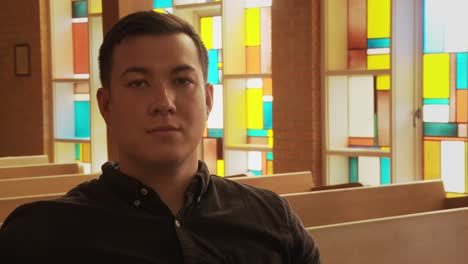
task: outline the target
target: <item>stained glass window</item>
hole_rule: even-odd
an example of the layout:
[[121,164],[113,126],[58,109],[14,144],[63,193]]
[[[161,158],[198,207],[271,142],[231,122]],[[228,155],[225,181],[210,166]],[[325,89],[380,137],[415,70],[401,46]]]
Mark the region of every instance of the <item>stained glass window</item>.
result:
[[154,11],[162,13],[172,13],[173,9],[173,1],[171,0],[153,0],[153,7]]
[[272,104],[273,98],[271,92],[271,78],[252,78],[246,80],[246,100],[247,132],[247,144],[260,144],[273,146],[272,114]]
[[89,37],[88,28],[87,5],[87,1],[72,1],[72,26],[73,48],[73,65],[74,73],[76,77],[89,77]]
[[453,192],[464,192],[468,189],[467,156],[467,138],[468,86],[467,82],[468,74],[468,36],[465,32],[465,27],[468,23],[468,18],[465,13],[468,7],[468,2],[461,0],[451,0],[449,4],[443,1],[431,0],[424,0],[423,27],[423,119],[424,179],[443,179],[446,191]]
[[246,58],[246,73],[271,73],[271,2],[265,1],[246,1],[245,17],[245,38],[246,52],[245,50]]
[[254,175],[258,176],[272,174],[273,172],[273,153],[271,152],[249,151],[248,154],[248,171]]

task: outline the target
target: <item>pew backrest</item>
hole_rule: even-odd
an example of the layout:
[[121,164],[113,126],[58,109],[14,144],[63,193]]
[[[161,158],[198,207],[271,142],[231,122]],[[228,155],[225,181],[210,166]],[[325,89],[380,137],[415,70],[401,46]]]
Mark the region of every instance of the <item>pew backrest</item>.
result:
[[30,165],[45,164],[49,163],[48,156],[46,155],[34,155],[32,156],[18,156],[0,157],[0,167],[11,166],[21,166]]
[[35,177],[20,178],[0,179],[0,198],[19,196],[37,195],[51,193],[60,193],[65,192],[82,183],[99,177],[99,174],[70,174],[66,175],[59,175]]
[[287,201],[306,227],[310,227],[324,225],[369,219],[401,215],[445,209],[445,194],[442,181],[438,180],[424,181],[401,184],[396,184],[372,187],[362,187],[331,190],[303,193],[287,194],[282,196],[288,200]]
[[241,183],[261,188],[270,190],[278,194],[294,193],[299,192],[307,192],[311,190],[314,185],[312,175],[310,171],[304,171],[302,172],[298,172],[286,173],[270,175],[249,177],[240,177],[232,178],[231,180]]
[[461,208],[393,217],[324,226],[307,228],[308,232],[313,238],[318,246],[323,263],[332,264],[365,264],[422,263],[466,263],[468,255],[468,208]]
[[3,223],[7,216],[16,208],[23,204],[38,201],[55,199],[60,197],[64,195],[66,193],[56,193],[52,194],[33,195],[29,196],[22,196],[14,197],[0,198],[0,223]]
[[18,166],[0,167],[0,179],[16,178],[23,177],[27,177],[46,176],[53,175],[74,174],[83,173],[83,168],[80,164],[76,163],[57,163],[53,164],[32,165],[24,166]]

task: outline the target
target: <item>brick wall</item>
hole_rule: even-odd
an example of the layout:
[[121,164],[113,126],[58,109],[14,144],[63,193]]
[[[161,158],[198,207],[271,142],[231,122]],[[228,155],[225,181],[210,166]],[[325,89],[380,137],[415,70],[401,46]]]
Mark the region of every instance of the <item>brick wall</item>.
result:
[[[31,155],[44,153],[47,148],[44,143],[49,132],[44,120],[48,110],[44,108],[44,96],[48,96],[43,91],[45,85],[42,59],[41,54],[44,50],[43,44],[48,40],[41,41],[41,35],[44,31],[44,17],[40,16],[45,14],[41,8],[45,0],[16,0],[14,1],[3,1],[0,10],[0,120],[1,127],[0,132],[0,156],[17,155]],[[15,76],[14,67],[14,44],[25,43],[30,44],[31,75],[26,77]]]
[[320,97],[320,0],[274,0],[272,8],[272,56],[273,90],[274,101],[273,109],[274,147],[274,169],[275,173],[309,170],[313,173],[316,186],[322,184],[321,166],[322,162],[321,137],[322,127]]

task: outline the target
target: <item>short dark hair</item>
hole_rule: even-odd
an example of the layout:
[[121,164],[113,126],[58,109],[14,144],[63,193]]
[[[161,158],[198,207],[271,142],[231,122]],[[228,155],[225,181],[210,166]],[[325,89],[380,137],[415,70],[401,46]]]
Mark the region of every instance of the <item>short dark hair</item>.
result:
[[129,37],[148,35],[166,35],[178,33],[182,33],[188,35],[193,41],[197,49],[205,82],[207,82],[208,60],[207,50],[201,41],[200,37],[189,23],[181,18],[171,14],[164,14],[151,11],[142,11],[130,14],[120,20],[109,30],[105,36],[99,51],[99,62],[100,78],[102,86],[106,88],[110,88],[110,75],[113,57],[113,50],[120,42]]

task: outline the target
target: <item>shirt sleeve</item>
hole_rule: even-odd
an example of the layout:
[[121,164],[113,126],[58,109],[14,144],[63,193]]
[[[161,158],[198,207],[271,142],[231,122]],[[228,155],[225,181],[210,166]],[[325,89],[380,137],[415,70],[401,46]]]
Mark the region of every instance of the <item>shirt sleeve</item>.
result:
[[289,226],[291,238],[290,251],[290,263],[301,264],[320,264],[321,262],[318,248],[313,239],[308,232],[304,227],[301,221],[297,216],[292,210],[286,200],[282,198],[286,213],[287,219]]

